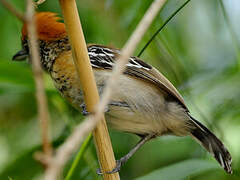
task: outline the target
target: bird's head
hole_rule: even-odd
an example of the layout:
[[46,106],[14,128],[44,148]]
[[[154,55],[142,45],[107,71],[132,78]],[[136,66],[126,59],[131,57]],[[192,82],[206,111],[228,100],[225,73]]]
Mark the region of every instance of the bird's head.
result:
[[[46,43],[48,44],[52,42],[56,42],[67,37],[67,35],[64,23],[58,21],[62,18],[57,16],[57,14],[56,13],[48,12],[39,12],[35,14],[35,18],[37,35],[40,45],[41,47],[41,43]],[[22,61],[26,59],[29,55],[29,51],[28,38],[27,24],[25,22],[22,28],[22,35],[21,39],[22,45],[22,49],[13,56],[13,60],[18,61]]]

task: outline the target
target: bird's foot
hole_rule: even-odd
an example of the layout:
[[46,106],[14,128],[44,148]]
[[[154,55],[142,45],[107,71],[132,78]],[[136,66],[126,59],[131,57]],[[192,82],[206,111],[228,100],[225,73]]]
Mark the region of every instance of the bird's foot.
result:
[[116,160],[116,167],[111,170],[112,171],[102,172],[100,168],[97,169],[97,174],[99,175],[103,175],[104,173],[107,174],[111,174],[119,172],[122,166],[128,159],[124,157],[123,156],[120,160]]
[[101,169],[97,169],[97,174],[99,175],[106,174],[110,174],[115,173],[120,171],[122,165],[127,162],[129,158],[131,158],[136,151],[143,145],[148,141],[156,136],[154,135],[150,135],[152,134],[144,136],[143,136],[139,142],[124,156],[118,160],[116,162],[116,167],[114,168],[110,171],[106,172],[102,172]]
[[81,109],[82,107],[82,115],[85,116],[87,116],[91,114],[87,111],[85,103],[82,103],[80,106]]

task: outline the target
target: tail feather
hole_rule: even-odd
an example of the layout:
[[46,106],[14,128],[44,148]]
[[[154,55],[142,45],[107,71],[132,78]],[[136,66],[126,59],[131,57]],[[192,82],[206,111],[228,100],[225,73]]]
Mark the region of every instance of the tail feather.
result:
[[232,170],[231,165],[232,159],[230,154],[221,141],[208,129],[202,124],[190,116],[192,121],[192,123],[195,128],[191,133],[194,138],[210,153],[214,156],[214,157],[224,169],[226,172],[232,174]]

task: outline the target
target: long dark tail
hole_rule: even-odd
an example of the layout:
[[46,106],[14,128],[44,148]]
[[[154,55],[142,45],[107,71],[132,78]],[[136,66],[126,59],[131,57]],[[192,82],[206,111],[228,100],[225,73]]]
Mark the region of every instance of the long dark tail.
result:
[[196,128],[191,132],[192,136],[210,153],[214,156],[214,157],[224,169],[226,172],[232,174],[232,170],[231,165],[232,159],[230,154],[221,141],[208,129],[202,124],[190,116],[193,124]]

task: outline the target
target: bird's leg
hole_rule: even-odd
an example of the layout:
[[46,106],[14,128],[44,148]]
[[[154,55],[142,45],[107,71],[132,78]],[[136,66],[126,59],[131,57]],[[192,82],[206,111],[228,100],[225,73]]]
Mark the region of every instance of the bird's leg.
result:
[[[123,157],[116,161],[116,167],[111,171],[105,173],[110,174],[115,173],[120,171],[122,165],[128,161],[138,149],[148,141],[154,137],[156,136],[154,135],[148,135],[144,137],[129,151],[129,153],[124,156]],[[101,175],[103,174],[100,169],[97,169],[97,174]]]

